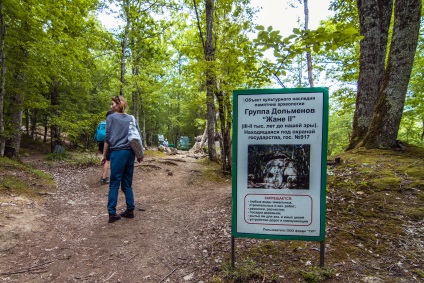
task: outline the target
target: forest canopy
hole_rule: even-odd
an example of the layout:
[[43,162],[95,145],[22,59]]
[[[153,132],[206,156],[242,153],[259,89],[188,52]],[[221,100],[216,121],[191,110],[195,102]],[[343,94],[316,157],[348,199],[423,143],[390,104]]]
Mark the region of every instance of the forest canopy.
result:
[[[424,135],[424,119],[422,86],[423,38],[420,32],[422,8],[420,0],[388,2],[384,7],[361,1],[331,1],[332,17],[322,20],[318,29],[310,30],[308,24],[308,1],[291,1],[291,5],[303,7],[305,12],[291,35],[283,37],[277,29],[255,24],[259,7],[254,7],[249,0],[185,0],[167,1],[161,0],[141,1],[135,0],[113,1],[82,0],[71,1],[35,0],[24,1],[6,0],[0,3],[1,82],[0,87],[0,154],[19,158],[20,141],[23,135],[50,143],[52,152],[57,144],[83,150],[94,148],[93,134],[99,121],[104,120],[112,96],[123,95],[130,104],[129,113],[134,115],[139,122],[146,147],[159,145],[158,134],[164,135],[171,144],[177,145],[181,136],[188,136],[193,143],[195,136],[207,135],[207,157],[221,163],[223,170],[231,170],[232,93],[236,89],[272,88],[277,84],[288,88],[312,87],[317,83],[330,88],[331,106],[329,122],[328,154],[333,155],[349,148],[361,147],[388,148],[395,146],[397,140],[422,146]],[[100,22],[98,14],[113,13],[120,25],[116,29],[108,30]],[[266,54],[268,49],[273,51],[273,58]],[[215,141],[219,142],[219,157]],[[257,39],[250,36],[257,32]]]

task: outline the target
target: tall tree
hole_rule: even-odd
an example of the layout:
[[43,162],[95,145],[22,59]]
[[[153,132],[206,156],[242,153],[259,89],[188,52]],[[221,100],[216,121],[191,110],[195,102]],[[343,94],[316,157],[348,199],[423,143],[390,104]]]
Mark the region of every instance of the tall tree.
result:
[[206,93],[207,115],[207,125],[208,147],[208,156],[211,161],[216,161],[216,154],[214,140],[215,142],[215,99],[216,77],[214,69],[215,56],[214,25],[214,9],[215,7],[214,0],[205,0],[205,10],[206,32],[205,39],[204,37],[197,5],[196,0],[193,0],[193,6],[196,14],[198,29],[199,27],[199,36],[203,47],[204,55],[206,62],[206,76],[205,80],[206,84]]
[[[389,0],[384,1],[375,1],[375,5],[367,6],[371,1],[357,1],[361,27],[364,38],[361,44],[360,73],[358,83],[358,90],[353,128],[353,133],[349,148],[364,146],[368,148],[388,148],[396,146],[396,141],[404,105],[406,93],[412,68],[418,40],[422,4],[422,0],[396,0],[394,4]],[[391,18],[393,6],[394,6],[394,20],[391,43],[386,65],[386,47],[389,29],[389,19]]]
[[17,158],[19,154],[21,136],[22,132],[22,119],[24,107],[25,93],[29,86],[28,79],[28,74],[31,68],[30,63],[30,52],[33,46],[32,38],[36,36],[41,27],[40,23],[37,23],[30,13],[31,8],[39,5],[38,1],[29,1],[17,4],[6,1],[5,4],[6,20],[3,24],[8,27],[9,32],[7,39],[14,39],[5,41],[5,58],[8,58],[7,63],[9,72],[4,74],[5,85],[7,95],[5,101],[7,105],[2,115],[6,114],[6,118],[3,123],[7,121],[7,127],[5,133],[4,155],[10,157]]
[[5,46],[6,30],[4,5],[2,0],[0,3],[0,56],[1,62],[0,85],[0,156],[4,156],[5,145],[4,126],[3,112],[4,106],[5,89],[6,73],[6,57]]
[[353,148],[359,140],[365,136],[368,131],[373,115],[381,82],[384,74],[387,45],[393,0],[374,0],[368,1],[358,0],[357,3],[359,17],[360,31],[364,37],[360,42],[359,74],[356,104],[353,122],[353,130],[349,147]]

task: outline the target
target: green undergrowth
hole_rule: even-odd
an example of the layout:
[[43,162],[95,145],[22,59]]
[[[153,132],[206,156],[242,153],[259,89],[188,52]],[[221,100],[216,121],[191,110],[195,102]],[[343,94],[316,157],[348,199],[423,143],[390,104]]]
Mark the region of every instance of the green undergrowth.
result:
[[201,168],[199,167],[198,181],[201,182],[205,180],[207,181],[219,183],[225,182],[229,182],[231,180],[231,176],[230,176],[223,172],[220,166],[221,165],[211,161],[207,158],[203,158],[198,160],[199,165],[203,166]]
[[168,156],[167,154],[158,150],[145,150],[145,155],[146,157],[155,158],[164,158]]
[[21,194],[31,196],[35,196],[39,194],[53,190],[56,188],[53,178],[49,175],[39,170],[35,169],[31,166],[15,160],[4,157],[0,157],[0,194],[10,194],[17,195]]

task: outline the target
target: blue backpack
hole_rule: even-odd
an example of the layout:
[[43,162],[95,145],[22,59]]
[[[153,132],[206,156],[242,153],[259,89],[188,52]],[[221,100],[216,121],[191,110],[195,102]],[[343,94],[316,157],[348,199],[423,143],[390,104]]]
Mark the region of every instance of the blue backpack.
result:
[[94,137],[94,140],[98,142],[104,142],[106,134],[106,121],[100,121],[100,122],[97,127]]

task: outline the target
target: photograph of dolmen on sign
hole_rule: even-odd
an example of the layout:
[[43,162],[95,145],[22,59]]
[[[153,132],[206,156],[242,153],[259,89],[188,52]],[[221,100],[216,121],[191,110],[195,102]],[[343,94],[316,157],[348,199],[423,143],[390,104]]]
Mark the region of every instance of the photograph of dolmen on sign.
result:
[[256,188],[269,189],[298,189],[309,190],[310,164],[310,144],[283,145],[278,144],[276,145],[248,145],[248,189]]

